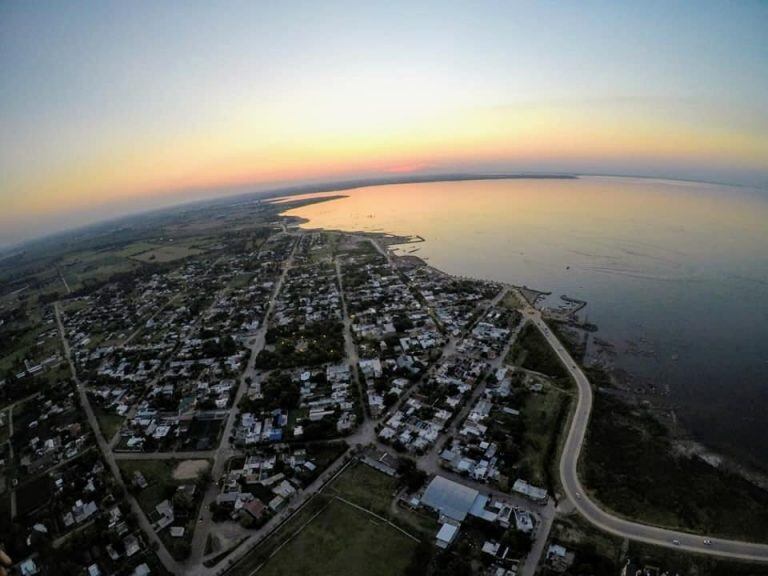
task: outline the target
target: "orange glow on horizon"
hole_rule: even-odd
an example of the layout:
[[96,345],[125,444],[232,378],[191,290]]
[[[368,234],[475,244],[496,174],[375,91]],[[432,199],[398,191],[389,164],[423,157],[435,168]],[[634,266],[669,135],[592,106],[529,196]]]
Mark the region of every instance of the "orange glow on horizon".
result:
[[[78,166],[68,166],[30,181],[16,183],[16,207],[11,196],[11,207],[31,213],[42,214],[76,210],[91,205],[132,198],[171,195],[179,191],[243,185],[341,178],[351,175],[382,173],[403,173],[488,162],[537,162],[551,159],[564,160],[619,161],[623,159],[663,159],[671,161],[716,161],[748,167],[765,168],[768,164],[768,143],[760,137],[702,128],[652,118],[619,116],[608,110],[600,119],[570,110],[547,107],[510,107],[449,111],[403,122],[379,123],[372,132],[365,122],[342,124],[343,116],[302,124],[306,118],[290,118],[282,112],[244,110],[208,129],[163,139],[126,139],[118,146],[98,153]],[[340,124],[336,131],[326,132],[335,121]],[[359,119],[361,114],[352,114],[353,121]]]

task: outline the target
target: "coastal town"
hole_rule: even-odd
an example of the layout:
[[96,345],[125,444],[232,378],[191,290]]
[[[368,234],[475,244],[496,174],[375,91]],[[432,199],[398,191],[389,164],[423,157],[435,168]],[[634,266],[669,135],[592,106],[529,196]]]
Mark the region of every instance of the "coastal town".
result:
[[[3,361],[0,409],[2,542],[15,555],[13,574],[132,575],[164,574],[229,575],[299,573],[322,552],[313,541],[313,525],[330,525],[321,540],[344,562],[353,546],[364,546],[372,562],[394,562],[404,574],[478,574],[500,576],[565,574],[593,561],[594,551],[562,527],[580,496],[559,484],[558,457],[578,392],[566,369],[574,361],[546,341],[555,338],[543,322],[532,291],[496,282],[451,276],[396,248],[410,239],[386,235],[306,230],[285,218],[240,236],[236,243],[189,250],[159,266],[145,265],[95,285],[66,290],[16,311],[3,311],[2,327],[27,325],[27,331]],[[642,565],[627,564],[623,574],[645,573]],[[368,548],[380,541],[382,557]]]

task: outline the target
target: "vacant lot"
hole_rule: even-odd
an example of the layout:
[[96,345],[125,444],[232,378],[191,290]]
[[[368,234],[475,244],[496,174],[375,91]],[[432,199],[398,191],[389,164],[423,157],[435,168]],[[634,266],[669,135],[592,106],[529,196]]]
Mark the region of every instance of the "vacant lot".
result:
[[120,429],[124,420],[124,418],[115,413],[104,410],[99,407],[95,407],[94,411],[98,421],[99,426],[106,441],[109,442]]
[[530,370],[544,374],[553,378],[561,385],[567,386],[569,382],[569,376],[559,359],[546,340],[535,326],[529,323],[525,326],[513,345],[507,358],[507,362],[517,365]]
[[371,576],[396,576],[402,574],[409,562],[417,543],[391,526],[362,511],[340,501],[334,499],[325,510],[304,528],[302,532],[277,552],[259,573],[265,576],[346,576],[352,574],[365,574]]
[[131,256],[132,259],[144,262],[148,262],[163,263],[181,259],[186,257],[203,253],[203,251],[183,245],[162,245]]
[[556,458],[558,440],[567,418],[570,395],[552,386],[546,386],[542,393],[529,393],[521,410],[525,431],[522,444],[521,475],[534,484],[554,491],[556,481],[552,474],[553,464]]
[[199,474],[207,470],[209,466],[208,460],[198,459],[200,460],[189,460],[181,461],[176,467],[172,474],[173,479],[182,481],[185,480],[195,480]]
[[47,505],[49,502],[53,493],[53,483],[47,475],[42,475],[31,481],[22,485],[16,490],[17,508],[17,515],[23,516]]
[[391,503],[395,495],[395,488],[396,480],[363,464],[357,464],[351,466],[324,490],[330,495],[338,495],[378,514],[384,515],[389,513]]
[[181,539],[170,537],[168,529],[160,531],[160,537],[176,559],[183,560],[188,554],[188,544],[191,540],[195,529],[198,510],[202,497],[202,491],[198,489],[192,499],[183,505],[174,498],[178,486],[185,484],[194,484],[192,480],[181,480],[174,478],[174,472],[179,464],[179,460],[123,460],[118,462],[127,484],[132,484],[134,471],[140,471],[149,485],[135,494],[139,504],[151,520],[156,516],[155,506],[164,500],[168,499],[173,501],[175,516],[174,526],[183,526],[186,530],[185,536]]
[[363,574],[379,575],[402,574],[418,543],[387,523],[336,498],[342,498],[387,518],[418,538],[432,539],[438,525],[433,518],[402,509],[392,503],[397,481],[363,464],[353,464],[313,499],[299,512],[262,543],[247,554],[229,574],[233,576],[251,576],[257,567],[264,564],[258,575],[316,575],[323,576]]
[[127,484],[132,484],[134,472],[140,471],[147,482],[148,486],[135,494],[140,505],[148,515],[152,515],[156,505],[164,500],[172,498],[178,485],[183,484],[184,481],[173,479],[173,473],[180,461],[169,459],[156,460],[119,460],[118,463]]

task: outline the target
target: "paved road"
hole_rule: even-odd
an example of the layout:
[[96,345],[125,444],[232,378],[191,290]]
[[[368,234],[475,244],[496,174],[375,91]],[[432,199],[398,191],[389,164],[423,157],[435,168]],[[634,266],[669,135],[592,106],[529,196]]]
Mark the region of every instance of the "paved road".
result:
[[346,298],[343,286],[343,276],[341,268],[341,263],[338,257],[335,260],[335,267],[342,308],[343,330],[345,353],[347,362],[350,366],[352,377],[357,388],[359,400],[362,406],[363,422],[368,419],[369,411],[366,392],[363,387],[358,368],[359,356],[352,336],[351,325],[351,320],[348,313]]
[[617,517],[606,512],[590,499],[582,486],[577,474],[577,463],[583,444],[593,402],[592,389],[586,376],[554,334],[548,328],[539,311],[529,306],[525,311],[525,315],[542,333],[576,382],[578,390],[578,402],[560,461],[560,478],[566,496],[582,516],[598,528],[621,537],[654,545],[696,553],[757,562],[768,562],[768,545],[709,537],[712,545],[705,545],[703,536],[647,525]]
[[57,270],[62,281],[66,289],[68,294],[72,294],[72,291],[61,271],[57,266]]
[[208,450],[204,451],[189,451],[167,452],[132,452],[128,451],[118,452],[114,452],[114,456],[115,460],[176,460],[203,459],[207,459],[215,456],[215,450]]
[[[15,459],[12,440],[14,434],[13,417],[13,412],[15,405],[15,403],[8,408],[8,429],[9,433],[8,438],[9,462],[11,463],[15,462]],[[15,520],[17,513],[17,508],[16,489],[12,488],[10,495],[10,514],[11,520]]]
[[240,378],[238,389],[225,423],[219,446],[213,453],[213,465],[211,471],[212,480],[207,488],[200,506],[199,522],[195,530],[191,544],[191,554],[184,564],[188,571],[190,567],[197,565],[202,561],[206,541],[212,525],[212,515],[209,508],[220,492],[218,482],[224,471],[227,463],[238,451],[231,447],[230,438],[238,410],[238,405],[248,387],[246,379],[255,375],[255,360],[259,353],[264,348],[270,317],[288,271],[292,266],[296,243],[285,262],[280,276],[273,288],[261,326],[249,343],[250,354],[248,363]]
[[256,532],[252,532],[249,537],[221,562],[209,568],[201,564],[190,566],[185,573],[189,576],[207,576],[223,573],[261,542],[268,537],[285,521],[292,515],[297,512],[310,500],[328,483],[338,474],[343,471],[350,462],[346,453],[336,460],[307,487],[292,499],[289,506],[281,510]]
[[180,293],[175,295],[166,302],[156,311],[147,318],[140,321],[138,327],[124,340],[120,346],[121,348],[125,348],[135,337],[145,329],[147,322],[154,320],[157,316],[180,298],[181,294]]
[[168,571],[174,574],[180,573],[179,566],[169,553],[157,535],[148,519],[135,498],[128,492],[116,461],[108,443],[102,434],[98,422],[87,395],[85,387],[78,378],[61,317],[60,305],[57,301],[54,305],[55,314],[65,357],[70,367],[71,375],[76,386],[80,402],[84,410],[102,456],[110,469],[117,483],[125,492],[125,497],[138,520],[140,526],[143,530],[151,543],[155,543],[157,547],[156,553],[158,557]]

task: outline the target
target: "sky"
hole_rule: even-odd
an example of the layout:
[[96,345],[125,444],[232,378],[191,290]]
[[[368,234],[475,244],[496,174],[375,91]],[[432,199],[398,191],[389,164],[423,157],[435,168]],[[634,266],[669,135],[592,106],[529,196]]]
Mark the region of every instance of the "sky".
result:
[[768,2],[597,2],[462,2],[440,1],[336,2],[54,1],[0,2],[0,245],[112,216],[201,198],[289,184],[406,173],[540,171],[650,175],[768,186]]

